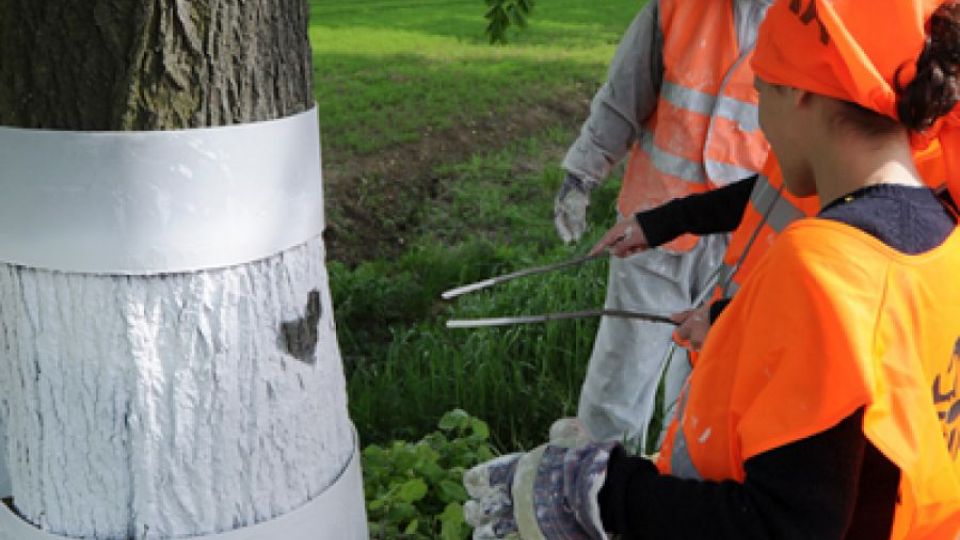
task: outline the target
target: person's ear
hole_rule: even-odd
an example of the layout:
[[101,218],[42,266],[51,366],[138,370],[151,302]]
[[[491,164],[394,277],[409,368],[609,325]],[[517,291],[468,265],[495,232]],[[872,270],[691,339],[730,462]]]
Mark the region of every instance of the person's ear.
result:
[[806,90],[794,88],[789,89],[793,93],[792,98],[794,105],[798,108],[803,107],[808,105],[812,102],[814,94]]

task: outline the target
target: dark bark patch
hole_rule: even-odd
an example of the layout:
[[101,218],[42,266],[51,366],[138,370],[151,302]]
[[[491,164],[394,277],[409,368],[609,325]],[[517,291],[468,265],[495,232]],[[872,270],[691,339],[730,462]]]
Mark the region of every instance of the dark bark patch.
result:
[[315,289],[310,292],[304,315],[299,319],[292,321],[286,321],[281,324],[281,334],[284,350],[300,361],[310,364],[315,363],[315,352],[319,337],[319,322],[322,315],[321,299],[319,290]]

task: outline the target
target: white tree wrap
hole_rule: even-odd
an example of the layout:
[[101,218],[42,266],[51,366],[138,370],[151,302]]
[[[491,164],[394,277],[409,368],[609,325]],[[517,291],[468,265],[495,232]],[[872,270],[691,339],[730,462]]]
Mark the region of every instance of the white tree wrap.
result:
[[0,127],[0,261],[30,267],[80,273],[144,275],[226,267],[272,256],[321,234],[324,226],[319,125],[315,106],[307,111],[278,119],[227,126],[161,131],[87,132]]

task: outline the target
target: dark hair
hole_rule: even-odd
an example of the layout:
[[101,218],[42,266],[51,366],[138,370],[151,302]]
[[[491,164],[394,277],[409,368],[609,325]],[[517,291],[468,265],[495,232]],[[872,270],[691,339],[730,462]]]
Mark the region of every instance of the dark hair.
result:
[[917,61],[915,78],[904,87],[899,81],[900,69],[895,78],[895,86],[897,94],[897,110],[901,124],[914,131],[922,131],[932,126],[936,120],[950,112],[960,99],[960,2],[950,1],[940,6],[930,19],[930,30],[923,49]]
[[852,102],[841,102],[841,107],[833,118],[839,125],[848,126],[867,135],[875,136],[899,133],[903,126],[914,132],[920,132],[930,127],[942,116],[950,112],[960,99],[960,0],[953,0],[940,6],[930,19],[930,31],[925,41],[924,47],[916,63],[916,75],[905,87],[900,81],[903,66],[895,72],[894,85],[897,96],[898,121]]

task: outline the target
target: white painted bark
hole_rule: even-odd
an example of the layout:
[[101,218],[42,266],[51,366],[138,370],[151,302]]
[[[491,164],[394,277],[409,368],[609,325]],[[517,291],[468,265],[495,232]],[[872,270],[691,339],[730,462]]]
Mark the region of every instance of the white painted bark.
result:
[[[16,506],[25,518],[52,533],[105,539],[155,539],[227,531],[275,517],[298,507],[327,488],[347,463],[354,443],[346,408],[345,383],[335,333],[321,238],[266,260],[222,270],[149,277],[120,277],[65,274],[0,264],[0,424],[6,427],[8,463]],[[302,318],[312,290],[319,290],[322,310],[317,348],[300,360],[287,351],[281,324]]]

